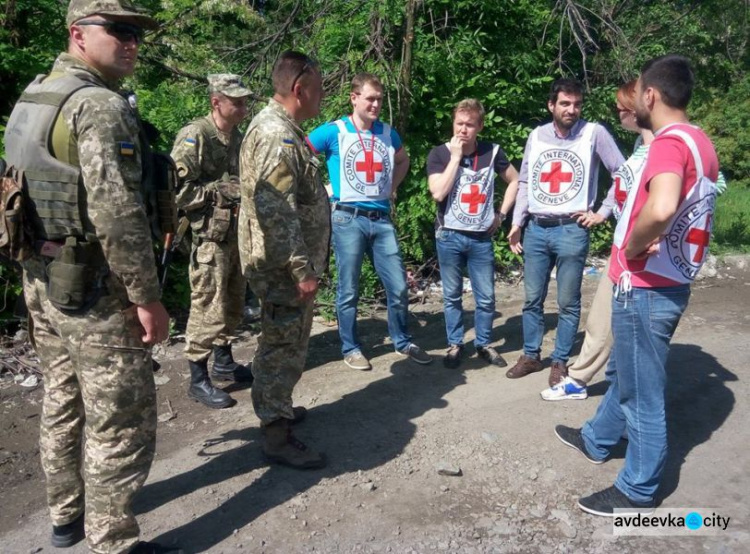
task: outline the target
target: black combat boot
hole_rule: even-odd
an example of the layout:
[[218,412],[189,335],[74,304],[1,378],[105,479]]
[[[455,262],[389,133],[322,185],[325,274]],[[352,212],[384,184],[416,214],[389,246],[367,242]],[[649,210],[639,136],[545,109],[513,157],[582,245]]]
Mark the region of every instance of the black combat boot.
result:
[[206,405],[207,407],[219,409],[228,407],[234,404],[234,400],[225,392],[213,386],[208,376],[208,371],[207,367],[208,359],[198,362],[189,361],[191,377],[191,382],[188,391],[188,396],[193,399]]
[[76,544],[85,538],[84,525],[84,515],[80,514],[75,520],[67,524],[58,526],[53,525],[51,540],[51,544],[57,548],[67,548]]
[[211,377],[218,380],[237,382],[253,383],[253,376],[250,367],[239,364],[233,360],[231,344],[223,346],[213,346],[214,362]]

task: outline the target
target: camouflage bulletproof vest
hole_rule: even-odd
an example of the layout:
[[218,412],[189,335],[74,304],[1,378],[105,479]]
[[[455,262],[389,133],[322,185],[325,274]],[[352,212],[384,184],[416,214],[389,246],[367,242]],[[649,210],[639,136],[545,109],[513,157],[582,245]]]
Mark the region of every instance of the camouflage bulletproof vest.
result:
[[5,132],[6,157],[9,163],[25,171],[28,199],[28,214],[36,239],[60,241],[70,236],[83,237],[85,232],[82,217],[80,168],[58,161],[50,151],[53,130],[63,105],[77,91],[92,84],[69,74],[51,79],[44,75],[39,75],[26,89],[11,113]]

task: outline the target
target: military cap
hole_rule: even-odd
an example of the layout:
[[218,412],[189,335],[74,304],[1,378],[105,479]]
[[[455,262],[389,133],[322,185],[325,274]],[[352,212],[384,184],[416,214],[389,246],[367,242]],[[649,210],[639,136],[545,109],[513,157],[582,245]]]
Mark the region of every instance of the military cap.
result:
[[238,98],[248,96],[252,94],[251,90],[243,86],[240,75],[232,74],[210,74],[207,78],[209,85],[209,93],[220,93],[229,97]]
[[68,28],[72,25],[83,18],[95,15],[125,17],[134,20],[135,23],[146,29],[158,29],[159,23],[154,19],[142,8],[127,0],[71,0],[68,7],[66,21]]

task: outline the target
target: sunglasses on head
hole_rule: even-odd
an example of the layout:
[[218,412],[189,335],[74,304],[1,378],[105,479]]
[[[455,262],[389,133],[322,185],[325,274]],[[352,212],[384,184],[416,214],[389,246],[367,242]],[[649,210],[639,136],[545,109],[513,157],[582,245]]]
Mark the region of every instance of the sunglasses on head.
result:
[[137,25],[129,23],[116,21],[79,21],[74,25],[83,26],[100,26],[105,28],[107,33],[121,42],[126,42],[133,40],[138,44],[143,42],[145,32],[143,28]]
[[307,60],[301,69],[297,74],[293,80],[291,85],[290,90],[293,91],[295,86],[299,80],[307,71],[311,70],[314,66],[314,62]]

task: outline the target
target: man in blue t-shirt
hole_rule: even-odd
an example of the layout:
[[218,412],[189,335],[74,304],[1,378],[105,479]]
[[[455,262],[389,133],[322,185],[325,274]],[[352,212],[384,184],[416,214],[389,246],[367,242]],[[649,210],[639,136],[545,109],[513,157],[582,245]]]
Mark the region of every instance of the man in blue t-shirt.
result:
[[338,284],[336,305],[344,363],[353,369],[372,370],[371,364],[362,352],[356,325],[359,282],[364,255],[368,254],[386,290],[389,332],[396,351],[421,364],[429,364],[432,358],[412,342],[407,330],[408,294],[405,272],[394,227],[390,218],[391,198],[408,171],[409,159],[397,132],[388,125],[378,120],[382,105],[383,88],[378,76],[361,72],[353,78],[351,89],[352,114],[318,127],[308,135],[308,142],[314,153],[325,153],[332,189],[332,239],[338,273]]

